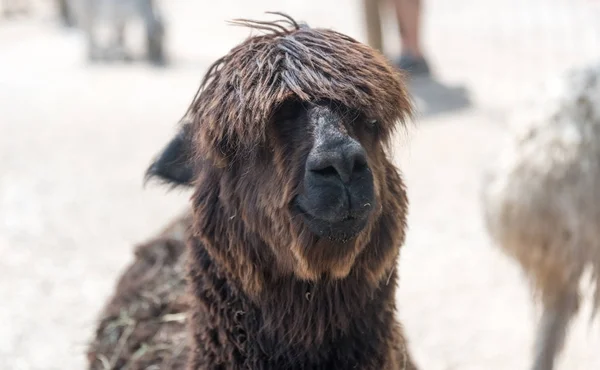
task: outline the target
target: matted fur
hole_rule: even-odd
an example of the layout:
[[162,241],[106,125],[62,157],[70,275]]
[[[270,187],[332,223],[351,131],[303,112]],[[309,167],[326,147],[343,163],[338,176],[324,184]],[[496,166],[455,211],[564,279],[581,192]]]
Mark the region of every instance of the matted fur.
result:
[[189,300],[186,294],[185,269],[185,242],[192,220],[189,209],[174,220],[157,235],[136,247],[134,260],[119,279],[112,296],[100,314],[99,322],[87,351],[89,370],[122,369],[137,370],[150,369],[184,369],[189,351],[189,336],[186,328],[189,306]]
[[[185,118],[180,134],[158,158],[162,166],[176,163],[171,158],[190,158],[194,192],[192,196],[193,229],[188,238],[188,286],[191,297],[189,323],[191,332],[188,369],[316,370],[337,369],[384,370],[412,370],[417,368],[411,359],[401,325],[396,319],[397,265],[400,247],[404,243],[408,202],[401,175],[388,156],[387,146],[394,128],[410,115],[411,107],[401,76],[378,52],[334,31],[300,26],[289,17],[282,21],[267,23],[244,21],[240,23],[269,32],[248,39],[214,64],[209,70]],[[341,241],[317,238],[291,210],[290,203],[301,190],[306,157],[312,146],[310,132],[290,143],[277,135],[278,107],[291,99],[305,103],[326,102],[325,106],[355,110],[377,121],[377,134],[360,138],[373,178],[376,204],[366,227],[354,238]],[[151,165],[149,175],[180,173]],[[113,308],[123,304],[124,297],[111,304]],[[136,349],[139,341],[127,345]],[[184,153],[190,147],[194,154]]]
[[279,104],[292,96],[304,101],[329,99],[364,112],[379,122],[385,141],[389,138],[398,120],[404,120],[411,112],[411,104],[399,71],[389,64],[383,55],[377,51],[345,35],[329,29],[315,29],[300,25],[290,18],[273,22],[239,20],[234,23],[265,31],[267,34],[250,38],[219,59],[210,67],[188,112],[196,124],[192,131],[197,132],[197,147],[201,158],[219,153],[229,153],[228,148],[236,148],[237,153],[246,154],[257,146],[266,145],[266,126],[274,109]]
[[[195,191],[193,195],[194,235],[190,241],[192,259],[189,263],[194,315],[191,321],[194,338],[190,365],[194,369],[211,368],[220,364],[227,369],[317,369],[348,368],[380,370],[414,369],[401,328],[395,317],[396,263],[405,235],[407,197],[400,175],[388,156],[386,144],[394,130],[412,111],[401,75],[375,50],[335,31],[308,28],[288,19],[289,30],[278,23],[240,22],[246,25],[267,30],[269,34],[252,37],[233,49],[210,68],[186,116],[195,154]],[[311,142],[287,143],[278,141],[275,131],[277,107],[291,99],[307,103],[324,101],[358,111],[377,121],[378,139],[364,144],[373,177],[377,206],[363,231],[356,238],[344,243],[316,238],[290,210],[289,204],[301,189],[305,158]]]

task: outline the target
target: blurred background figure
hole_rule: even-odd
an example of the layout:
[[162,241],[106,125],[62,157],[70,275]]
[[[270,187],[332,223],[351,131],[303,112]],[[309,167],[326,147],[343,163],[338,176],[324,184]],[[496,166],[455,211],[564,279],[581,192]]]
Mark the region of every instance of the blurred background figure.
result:
[[2,12],[4,16],[11,16],[20,13],[25,14],[29,12],[30,8],[30,0],[2,0],[1,5],[2,3]]
[[72,10],[72,9],[69,5],[69,0],[55,0],[60,19],[66,27],[74,27],[76,24]]
[[[65,24],[73,24],[72,14],[76,14],[77,22],[84,32],[87,42],[87,57],[90,62],[119,60],[128,61],[133,59],[126,47],[127,25],[136,18],[142,20],[145,30],[145,42],[147,58],[151,63],[163,66],[166,62],[164,47],[164,39],[165,27],[161,11],[156,1],[152,0],[61,0],[59,6],[62,19]],[[105,44],[101,43],[98,36],[99,27],[107,25],[110,32],[109,41]]]
[[382,5],[393,5],[401,43],[401,54],[399,58],[392,58],[394,62],[397,66],[413,75],[430,76],[430,68],[422,50],[421,31],[422,5],[420,0],[388,0],[370,0],[363,0],[363,5],[364,17],[366,24],[368,41],[369,45],[384,52],[384,36],[382,33],[382,21],[380,12]]
[[394,62],[398,67],[409,72],[412,75],[430,75],[430,70],[429,65],[424,57],[421,42],[420,32],[421,28],[421,0],[392,0],[394,4],[397,18],[401,41],[401,56]]
[[[468,89],[464,85],[451,86],[433,77],[429,61],[424,52],[422,35],[423,3],[419,0],[363,0],[363,18],[366,24],[367,42],[370,46],[379,50],[390,59],[393,64],[401,70],[407,73],[409,77],[418,77],[411,79],[411,93],[416,99],[419,111],[426,115],[433,115],[463,109],[469,106],[471,102]],[[393,35],[394,30],[390,29],[386,21],[389,13],[385,9],[392,6],[394,28],[398,31],[400,54],[385,49],[385,39]],[[439,4],[433,6],[438,9]],[[391,50],[398,50],[394,46]]]

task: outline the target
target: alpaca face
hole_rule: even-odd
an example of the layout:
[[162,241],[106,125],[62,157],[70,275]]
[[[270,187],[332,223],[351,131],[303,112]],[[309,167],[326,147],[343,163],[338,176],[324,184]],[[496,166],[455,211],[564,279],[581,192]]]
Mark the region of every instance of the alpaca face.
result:
[[375,120],[368,118],[360,112],[329,101],[324,101],[317,103],[301,103],[292,101],[282,105],[276,117],[274,134],[280,138],[279,143],[286,146],[292,143],[304,143],[286,151],[287,158],[283,158],[284,163],[294,163],[295,168],[288,168],[289,173],[284,176],[299,180],[299,184],[292,184],[292,188],[299,189],[289,202],[290,209],[294,216],[299,215],[310,231],[319,237],[342,243],[354,238],[366,225],[369,217],[376,204],[373,178],[366,150],[375,150],[374,142],[377,136]]
[[195,216],[195,234],[208,248],[214,245],[213,255],[228,254],[221,258],[222,264],[238,258],[229,270],[244,276],[241,280],[256,281],[252,272],[238,272],[239,266],[255,266],[247,260],[272,261],[272,274],[285,275],[294,274],[303,279],[315,280],[325,275],[341,279],[349,274],[358,258],[373,281],[381,278],[394,257],[403,234],[406,199],[400,177],[385,151],[396,126],[410,114],[411,105],[401,76],[384,57],[369,47],[335,31],[306,27],[289,20],[290,30],[277,23],[255,23],[256,27],[271,31],[265,35],[249,38],[210,66],[186,115],[181,134],[168,145],[148,173],[176,185],[194,183],[193,208]]

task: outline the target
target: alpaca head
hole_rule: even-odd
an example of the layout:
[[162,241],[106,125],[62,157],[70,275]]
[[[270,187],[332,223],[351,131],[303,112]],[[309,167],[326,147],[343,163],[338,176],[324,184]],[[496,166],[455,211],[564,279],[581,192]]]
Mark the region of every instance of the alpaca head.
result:
[[[225,235],[244,240],[255,240],[269,250],[273,257],[273,270],[313,280],[325,275],[340,279],[348,275],[360,253],[376,242],[400,243],[398,235],[403,233],[405,199],[399,177],[385,151],[394,129],[410,112],[411,105],[400,76],[379,53],[349,37],[331,30],[307,28],[288,19],[270,23],[239,21],[254,28],[268,31],[266,35],[249,38],[211,66],[186,116],[181,133],[167,146],[148,172],[173,183],[192,185],[196,190],[194,197],[199,234],[216,238]],[[209,198],[218,200],[219,206],[213,205]],[[369,251],[376,256],[383,251]],[[266,253],[260,249],[253,254]]]

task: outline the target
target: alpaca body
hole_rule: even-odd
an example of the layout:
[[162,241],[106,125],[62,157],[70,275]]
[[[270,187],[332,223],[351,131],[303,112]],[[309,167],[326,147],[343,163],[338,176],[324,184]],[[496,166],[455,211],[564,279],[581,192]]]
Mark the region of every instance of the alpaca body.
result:
[[151,368],[164,369],[184,369],[189,352],[188,333],[186,326],[189,303],[186,292],[186,265],[185,242],[189,234],[192,219],[190,211],[186,210],[155,235],[136,246],[133,262],[128,266],[119,278],[112,296],[103,308],[92,340],[87,350],[88,370],[98,370],[124,368],[132,370],[143,370]]
[[[343,283],[327,282],[316,284],[289,279],[273,282],[272,293],[263,297],[266,306],[257,305],[235,286],[225,279],[202,245],[191,246],[198,263],[190,263],[184,250],[192,222],[192,215],[187,210],[155,236],[136,247],[135,260],[120,277],[113,296],[103,309],[95,337],[87,351],[90,370],[106,369],[107,364],[137,370],[153,367],[176,370],[186,369],[190,348],[186,323],[193,323],[193,331],[200,336],[210,336],[216,340],[201,351],[206,362],[195,364],[194,369],[209,369],[215,367],[209,360],[228,358],[226,369],[333,369],[339,368],[407,370],[416,369],[410,357],[401,328],[395,320],[393,300],[390,296],[395,289],[396,273],[369,295],[365,295],[357,279],[349,279]],[[203,299],[202,309],[192,313],[187,295],[192,287],[186,287],[185,265],[193,274],[192,285],[201,288],[195,294]],[[317,342],[311,343],[307,333],[319,333]],[[259,333],[262,327],[263,332],[250,340],[247,333]],[[223,327],[224,322],[237,323],[235,325]],[[296,333],[286,332],[290,327],[296,328]],[[305,300],[296,300],[299,295]]]
[[600,306],[600,162],[600,66],[572,72],[548,86],[547,92],[537,104],[516,122],[514,133],[496,165],[485,180],[484,199],[486,223],[491,236],[506,253],[516,259],[532,283],[534,293],[541,299],[544,309],[537,337],[534,370],[548,370],[553,368],[554,358],[562,346],[570,319],[578,312],[579,284],[584,271],[589,268],[592,272],[595,289],[594,308]]

